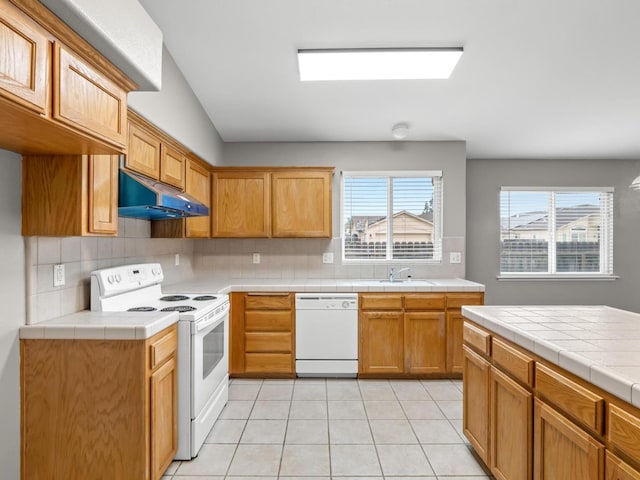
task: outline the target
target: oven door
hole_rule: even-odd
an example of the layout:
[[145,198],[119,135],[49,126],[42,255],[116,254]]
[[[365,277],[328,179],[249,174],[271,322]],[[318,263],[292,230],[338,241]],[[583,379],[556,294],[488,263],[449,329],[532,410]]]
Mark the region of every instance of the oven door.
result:
[[228,322],[229,317],[227,308],[224,313],[214,318],[195,322],[192,326],[192,355],[191,362],[192,368],[191,387],[192,393],[191,416],[192,420],[197,417],[221,383],[227,379],[228,371],[228,335],[229,331]]

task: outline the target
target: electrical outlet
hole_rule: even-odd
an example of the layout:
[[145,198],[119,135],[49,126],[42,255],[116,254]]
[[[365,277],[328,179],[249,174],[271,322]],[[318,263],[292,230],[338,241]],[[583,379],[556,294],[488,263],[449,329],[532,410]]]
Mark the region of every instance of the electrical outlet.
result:
[[450,262],[448,263],[455,264],[460,264],[461,262],[461,252],[450,252]]
[[326,252],[328,253],[323,253],[322,258],[323,263],[326,264],[331,264],[335,261],[334,260],[333,252]]
[[53,274],[53,285],[54,287],[63,286],[65,285],[65,268],[64,264],[57,264],[59,265],[54,265]]
[[180,264],[180,254],[177,254],[176,252],[175,257],[175,266],[179,266]]
[[260,253],[253,253],[253,260],[252,258],[253,264],[260,264],[261,262],[261,257]]

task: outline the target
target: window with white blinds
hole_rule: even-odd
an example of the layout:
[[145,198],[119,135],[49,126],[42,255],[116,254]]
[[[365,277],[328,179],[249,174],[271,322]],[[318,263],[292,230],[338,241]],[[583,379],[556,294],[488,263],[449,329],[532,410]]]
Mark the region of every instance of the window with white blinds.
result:
[[442,173],[438,171],[421,171],[417,172],[342,172],[342,227],[343,261],[386,261],[395,260],[440,262],[441,258]]
[[590,188],[586,189],[564,188],[545,189],[528,187],[502,187],[500,194],[500,273],[506,275],[528,274],[533,275],[613,275],[613,188]]

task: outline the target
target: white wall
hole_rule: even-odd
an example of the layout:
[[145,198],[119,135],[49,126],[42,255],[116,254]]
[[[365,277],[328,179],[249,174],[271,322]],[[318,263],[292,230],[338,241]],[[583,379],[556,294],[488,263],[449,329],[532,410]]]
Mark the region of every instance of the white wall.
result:
[[12,480],[19,478],[20,464],[20,444],[19,361],[18,327],[25,323],[25,261],[23,237],[21,235],[21,156],[4,150],[0,150],[0,233],[0,303],[2,307],[0,318],[0,467],[2,471],[0,475],[3,479]]
[[221,163],[222,151],[222,141],[215,127],[207,115],[167,49],[163,47],[162,88],[159,92],[130,92],[128,99],[129,106],[153,124],[177,140],[197,155],[212,165]]
[[[627,188],[631,182],[640,172],[640,161],[620,160],[469,160],[467,164],[467,279],[486,284],[485,303],[494,305],[505,304],[602,304],[640,312],[640,256],[638,248],[640,236],[640,192]],[[615,187],[614,200],[614,274],[620,276],[618,280],[550,281],[508,281],[495,279],[499,272],[499,190],[501,186],[611,186]]]

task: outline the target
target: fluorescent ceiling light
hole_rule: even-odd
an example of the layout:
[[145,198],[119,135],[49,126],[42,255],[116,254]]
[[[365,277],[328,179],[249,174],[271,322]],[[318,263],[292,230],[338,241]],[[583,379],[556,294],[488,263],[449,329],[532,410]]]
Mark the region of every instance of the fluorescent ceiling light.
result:
[[463,52],[461,47],[455,48],[418,48],[396,49],[346,49],[324,50],[298,50],[298,58],[301,81],[358,80],[390,80],[399,79],[403,80],[422,79],[445,79],[449,78]]

